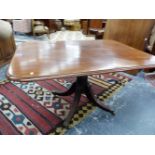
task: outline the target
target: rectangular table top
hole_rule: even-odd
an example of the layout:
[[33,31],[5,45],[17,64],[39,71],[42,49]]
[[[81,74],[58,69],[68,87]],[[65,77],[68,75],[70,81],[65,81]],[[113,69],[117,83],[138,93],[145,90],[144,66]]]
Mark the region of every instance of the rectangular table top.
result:
[[15,80],[25,81],[36,80],[41,80],[45,79],[66,77],[73,76],[82,76],[95,74],[112,72],[130,70],[136,69],[151,68],[155,68],[155,56],[145,53],[142,51],[133,48],[116,41],[108,40],[88,40],[84,41],[65,41],[67,42],[62,41],[58,42],[42,41],[36,41],[26,42],[19,45],[11,62],[7,74],[8,78]]

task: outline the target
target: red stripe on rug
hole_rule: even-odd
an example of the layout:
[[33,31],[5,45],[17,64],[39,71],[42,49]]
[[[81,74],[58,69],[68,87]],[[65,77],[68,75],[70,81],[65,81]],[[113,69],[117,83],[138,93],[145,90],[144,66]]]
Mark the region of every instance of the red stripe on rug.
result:
[[42,133],[46,134],[50,132],[48,131],[51,131],[53,127],[50,125],[49,124],[46,119],[45,119],[42,117],[27,105],[18,98],[12,93],[9,92],[11,91],[9,91],[3,86],[1,86],[0,93],[1,93],[5,96],[6,96],[8,100],[10,100],[13,104],[17,106],[22,113],[26,115],[28,119],[30,119],[33,123],[35,125],[39,128],[38,129],[42,131]]
[[[99,94],[105,90],[107,89],[107,88],[100,86],[94,83],[91,83],[91,88],[93,92],[95,95]],[[101,81],[103,81],[102,79]],[[98,81],[98,83],[99,83],[99,82]],[[101,84],[101,83],[100,82],[100,84]]]
[[[34,100],[25,93],[19,88],[10,83],[7,83],[5,86],[12,91],[13,89],[17,95],[21,97],[22,97],[22,99],[26,102],[27,102],[27,103],[30,107],[34,109],[39,113],[43,115],[46,119],[47,121],[48,119],[53,126],[54,124],[54,126],[60,123],[61,119],[59,118],[51,112],[48,110],[43,106],[41,104]],[[28,102],[26,101],[30,101]]]
[[[90,82],[93,85],[91,87],[92,89],[95,92],[95,94],[98,94],[101,93],[102,91],[106,89],[104,87],[101,87],[102,86],[96,85],[96,84]],[[68,81],[68,82],[73,83],[75,80],[73,80],[73,78],[68,78],[64,80]],[[50,82],[54,82],[50,80],[45,80],[50,83]],[[102,81],[104,80],[98,79]],[[88,80],[89,81],[89,79]],[[55,82],[55,81],[54,81]],[[59,84],[59,83],[58,83]],[[61,86],[62,86],[62,85]],[[63,87],[64,87],[64,86]],[[85,102],[85,101],[84,102]]]
[[[56,88],[57,88],[58,92],[60,90],[61,91],[65,91],[68,89],[57,82],[53,80],[46,80],[46,82],[50,84]],[[84,103],[88,102],[87,98],[83,96],[82,95],[80,101]],[[74,96],[74,94],[70,96],[73,98]],[[64,96],[63,95],[63,97],[64,97]],[[66,96],[65,97],[66,99]]]
[[[66,89],[62,86],[63,88],[63,90],[61,89],[61,85],[60,85],[57,87],[53,86],[53,85],[43,81],[37,81],[37,85],[38,84],[42,87],[43,87],[48,90],[51,91],[59,90],[58,91],[60,90],[63,91],[68,90]],[[69,103],[71,103],[73,100],[73,96],[63,96],[62,98],[62,96],[60,97]]]
[[[90,82],[89,83],[93,84],[91,86],[92,91],[95,93],[95,95],[100,93],[107,88],[102,87],[98,85]],[[73,83],[75,81],[75,78],[65,78],[66,81],[69,81],[70,83]],[[102,81],[104,80],[98,79]],[[88,78],[88,81],[89,81],[89,78]],[[89,77],[89,76],[88,76]]]
[[4,135],[19,135],[20,134],[14,127],[8,119],[0,112],[0,132]]
[[[38,84],[43,87],[50,91],[54,91],[52,90],[60,91],[58,90],[62,91],[66,91],[68,89],[63,86],[59,84],[59,82],[58,85],[55,84],[57,86],[53,86],[53,84],[52,85],[51,82],[52,84],[53,82],[54,81],[49,82],[41,81],[37,81]],[[74,93],[73,95],[67,96],[62,96],[60,97],[69,103],[72,104],[73,103]],[[85,102],[82,102],[80,98],[80,101],[79,106],[81,106],[85,105],[88,101],[87,97],[85,100]],[[54,83],[56,83],[58,82],[55,82]],[[83,98],[85,98],[84,96]]]
[[[103,80],[102,81],[109,83],[107,81],[110,79],[114,79],[119,81],[120,79],[120,77],[117,73],[117,76],[113,76],[116,74],[114,72],[112,75],[108,73],[108,74],[92,75],[92,77],[93,77],[99,80]],[[101,78],[101,76],[103,76],[102,79]],[[123,77],[124,77],[124,76],[123,75]]]
[[132,78],[128,76],[124,75],[126,74],[116,73],[111,74],[113,75],[109,74],[103,75],[105,76],[105,80],[107,80],[107,78],[115,79],[115,80],[119,81],[126,78],[130,81],[131,79],[132,81]]
[[[56,82],[51,81],[49,82],[45,81],[47,82],[41,81],[36,82],[43,87],[49,90],[50,91],[56,90],[59,91],[59,90],[61,91],[65,91],[68,89],[58,83]],[[72,104],[73,103],[74,93],[73,95],[67,96],[62,96],[60,97],[69,103]],[[80,101],[79,106],[85,105],[88,101],[89,100],[85,97],[81,96],[81,97]],[[85,101],[82,101],[82,97],[83,99]]]
[[[107,89],[105,88],[100,86],[93,83],[90,84],[93,84],[91,86],[92,92],[93,90],[94,95],[96,95],[100,93],[105,90]],[[56,86],[57,88],[57,84],[60,85],[60,89],[61,91],[61,87],[65,88],[66,91],[68,89],[66,88],[60,84],[54,81],[50,80],[45,80],[49,83],[51,83],[51,84]],[[82,96],[81,99],[81,101],[85,103],[86,102],[88,102],[88,99],[86,97]],[[70,77],[70,81],[68,81],[72,83],[73,79],[72,81]],[[101,78],[100,80],[102,81]]]

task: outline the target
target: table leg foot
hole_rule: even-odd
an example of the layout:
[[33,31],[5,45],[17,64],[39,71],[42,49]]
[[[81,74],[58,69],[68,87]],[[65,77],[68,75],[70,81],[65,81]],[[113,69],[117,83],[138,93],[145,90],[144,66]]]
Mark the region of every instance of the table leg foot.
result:
[[74,93],[76,88],[76,83],[74,82],[68,90],[64,92],[53,91],[52,93],[55,95],[62,96],[68,96]]
[[103,110],[108,112],[112,114],[113,115],[115,115],[115,112],[109,108],[109,107],[103,104],[102,104],[97,101],[96,100],[93,95],[92,91],[89,85],[86,87],[85,93],[90,102],[93,102],[91,103],[97,106]]
[[66,128],[69,124],[76,111],[78,110],[78,105],[80,101],[81,93],[81,91],[78,87],[75,91],[75,94],[73,104],[71,104],[71,109],[66,119],[63,124]]

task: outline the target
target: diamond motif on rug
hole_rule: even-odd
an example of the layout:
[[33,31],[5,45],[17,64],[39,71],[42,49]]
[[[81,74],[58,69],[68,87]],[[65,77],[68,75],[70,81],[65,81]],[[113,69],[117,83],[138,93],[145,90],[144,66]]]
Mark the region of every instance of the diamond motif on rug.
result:
[[[73,127],[84,119],[87,115],[93,111],[96,107],[92,106],[92,105],[84,95],[82,95],[79,105],[79,110],[76,112],[69,125],[68,128],[63,128],[62,124],[64,120],[67,116],[70,110],[74,95],[65,97],[61,97],[53,95],[52,92],[54,90],[64,91],[69,88],[72,82],[75,81],[75,78],[66,78],[62,79],[57,79],[40,81],[30,82],[21,82],[5,80],[0,82],[0,134],[22,134],[27,135],[36,134],[34,135],[41,134],[64,134],[68,129]],[[89,76],[89,81],[97,99],[103,102],[122,87],[129,81],[132,80],[128,77],[118,73],[116,74],[106,74]]]

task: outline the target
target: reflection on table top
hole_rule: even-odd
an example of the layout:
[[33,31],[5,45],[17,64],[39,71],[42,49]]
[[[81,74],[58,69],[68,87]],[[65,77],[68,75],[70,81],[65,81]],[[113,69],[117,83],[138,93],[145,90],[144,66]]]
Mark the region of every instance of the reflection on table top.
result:
[[42,41],[36,41],[26,42],[18,46],[18,47],[9,67],[7,75],[10,79],[17,80],[25,81],[42,79],[57,78],[69,76],[78,76],[95,74],[102,73],[120,71],[147,68],[151,68],[155,67],[155,56],[148,54],[118,42],[110,40],[88,40],[86,41],[65,41],[67,42],[62,41],[58,42]]

